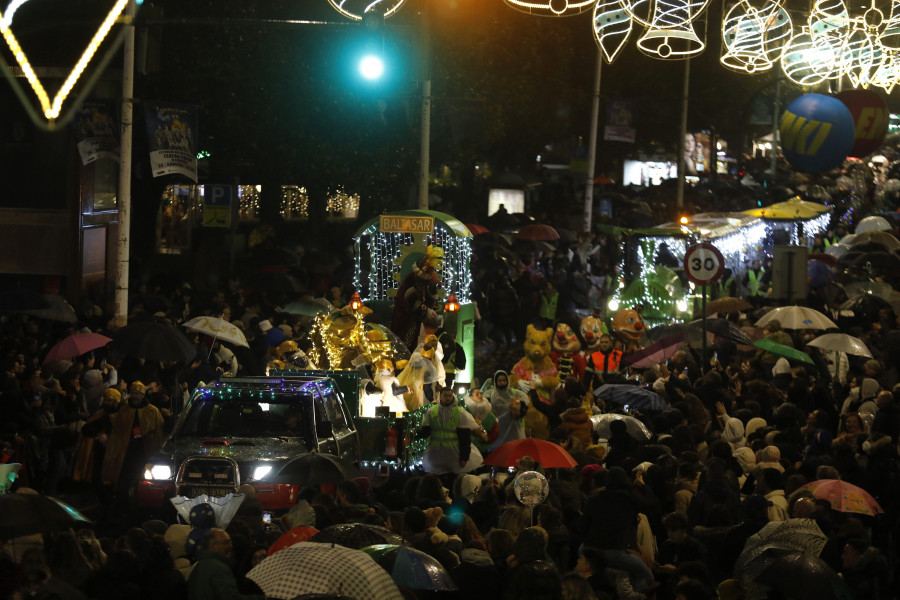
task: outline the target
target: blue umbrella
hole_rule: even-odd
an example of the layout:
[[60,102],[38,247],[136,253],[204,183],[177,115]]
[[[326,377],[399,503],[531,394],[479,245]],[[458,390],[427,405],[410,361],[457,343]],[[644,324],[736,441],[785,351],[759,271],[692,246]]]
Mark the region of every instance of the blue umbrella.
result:
[[633,409],[639,409],[649,411],[662,411],[668,408],[667,402],[658,394],[641,386],[629,384],[603,384],[594,391],[594,395],[612,403]]

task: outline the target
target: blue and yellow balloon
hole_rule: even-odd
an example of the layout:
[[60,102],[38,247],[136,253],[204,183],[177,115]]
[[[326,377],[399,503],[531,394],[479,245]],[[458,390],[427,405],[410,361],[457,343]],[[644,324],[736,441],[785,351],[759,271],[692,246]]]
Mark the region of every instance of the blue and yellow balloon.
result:
[[808,94],[800,97],[790,104],[782,116],[779,130],[783,154],[791,166],[800,171],[815,172],[827,170],[841,165],[853,147],[855,137],[853,117],[844,103],[834,97],[817,94]]

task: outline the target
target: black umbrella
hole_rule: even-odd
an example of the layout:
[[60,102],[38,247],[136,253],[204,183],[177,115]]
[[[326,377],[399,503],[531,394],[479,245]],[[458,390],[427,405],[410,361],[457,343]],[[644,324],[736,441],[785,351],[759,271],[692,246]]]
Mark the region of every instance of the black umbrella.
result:
[[868,323],[879,320],[879,310],[886,309],[893,311],[891,304],[886,300],[878,296],[870,294],[865,294],[849,300],[840,306],[841,311],[853,311],[853,321],[859,324]]
[[147,320],[145,321],[136,321],[125,326],[113,333],[111,347],[118,352],[122,354],[152,361],[190,361],[197,355],[197,350],[193,343],[180,331],[166,321],[158,320]]
[[[684,334],[684,341],[691,343],[702,339],[703,319],[687,323],[671,324],[654,327],[647,332],[646,337],[651,342],[657,342],[678,334]],[[706,324],[707,332],[732,341],[738,344],[752,345],[752,341],[746,333],[736,325],[725,319],[717,318],[706,318]]]
[[337,544],[348,548],[357,549],[379,544],[395,544],[400,545],[404,542],[400,536],[385,528],[361,523],[344,523],[327,527],[308,540],[312,542]]
[[360,471],[353,465],[333,455],[313,452],[305,454],[294,460],[284,467],[277,477],[279,481],[305,485],[326,484],[335,484],[361,476]]
[[789,597],[798,600],[850,600],[853,596],[849,592],[841,579],[824,560],[810,553],[776,547],[772,547],[765,550],[757,559],[763,566],[755,581],[776,590]]
[[865,268],[870,267],[882,270],[900,270],[900,257],[891,252],[879,251],[873,252],[861,252],[858,254],[852,252],[845,255],[845,259],[852,254],[851,260],[843,261],[858,267]]
[[5,540],[32,534],[66,530],[79,524],[91,524],[90,520],[74,508],[60,501],[50,497],[29,493],[0,494],[0,539]]

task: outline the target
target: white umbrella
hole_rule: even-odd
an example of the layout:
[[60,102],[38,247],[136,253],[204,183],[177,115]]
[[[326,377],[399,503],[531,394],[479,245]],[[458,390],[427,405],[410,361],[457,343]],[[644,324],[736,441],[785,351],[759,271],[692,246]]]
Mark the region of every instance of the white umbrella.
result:
[[826,248],[825,253],[829,255],[833,256],[839,260],[846,254],[851,250],[850,246],[842,243],[835,243],[837,244],[832,244]]
[[250,347],[244,334],[238,327],[223,319],[215,317],[205,316],[201,316],[190,320],[183,324],[186,329],[197,332],[206,334],[216,339],[222,340],[239,346]]
[[593,424],[593,428],[600,438],[609,439],[610,435],[610,423],[615,420],[620,420],[625,422],[627,431],[633,438],[643,441],[651,440],[652,434],[644,423],[632,416],[613,413],[604,413],[606,414],[594,415],[590,417]]
[[855,337],[841,333],[832,333],[819,336],[806,344],[826,350],[834,350],[857,356],[872,358],[872,354],[863,341]]
[[205,503],[211,506],[216,518],[216,527],[225,529],[234,517],[246,494],[229,493],[225,496],[221,497],[212,497],[205,494],[192,498],[181,496],[176,496],[170,499],[177,512],[183,519],[185,523],[190,523],[190,513],[194,506]]
[[855,230],[856,233],[860,233],[868,231],[892,231],[892,226],[885,218],[878,216],[869,216],[860,221]]
[[813,329],[824,330],[833,328],[837,328],[837,325],[822,313],[810,308],[799,306],[786,306],[775,308],[767,313],[754,324],[758,327],[763,327],[774,320],[779,321],[782,327],[788,329]]

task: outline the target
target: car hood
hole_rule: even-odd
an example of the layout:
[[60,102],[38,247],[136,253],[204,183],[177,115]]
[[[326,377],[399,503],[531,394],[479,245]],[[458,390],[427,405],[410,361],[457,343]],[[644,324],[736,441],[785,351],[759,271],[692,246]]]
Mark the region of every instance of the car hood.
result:
[[194,456],[229,457],[240,464],[255,461],[283,461],[309,451],[301,438],[245,438],[230,440],[219,438],[193,437],[180,437],[177,441],[170,439],[162,446],[161,453],[178,465],[188,458]]

